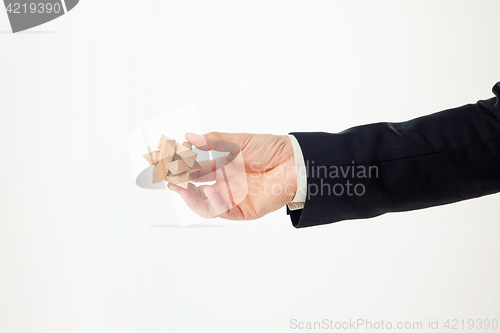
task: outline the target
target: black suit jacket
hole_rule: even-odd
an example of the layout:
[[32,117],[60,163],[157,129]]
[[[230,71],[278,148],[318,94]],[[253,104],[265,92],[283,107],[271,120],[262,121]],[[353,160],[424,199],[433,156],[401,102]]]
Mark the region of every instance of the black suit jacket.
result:
[[295,227],[306,227],[351,219],[370,218],[389,212],[407,211],[445,204],[495,193],[500,191],[500,81],[492,88],[496,97],[400,123],[379,123],[355,127],[336,134],[319,132],[305,133],[289,133],[296,137],[302,149],[307,171],[307,198],[303,209],[294,211],[287,210]]

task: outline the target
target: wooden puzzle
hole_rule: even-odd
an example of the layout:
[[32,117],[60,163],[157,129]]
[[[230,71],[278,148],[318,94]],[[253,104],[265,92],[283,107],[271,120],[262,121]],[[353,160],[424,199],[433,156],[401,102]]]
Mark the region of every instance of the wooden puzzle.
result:
[[157,150],[149,152],[143,155],[149,164],[154,165],[152,177],[152,182],[157,183],[164,180],[183,187],[187,189],[190,179],[197,178],[201,166],[196,160],[197,154],[192,151],[192,145],[188,142],[180,144],[164,135],[162,135]]

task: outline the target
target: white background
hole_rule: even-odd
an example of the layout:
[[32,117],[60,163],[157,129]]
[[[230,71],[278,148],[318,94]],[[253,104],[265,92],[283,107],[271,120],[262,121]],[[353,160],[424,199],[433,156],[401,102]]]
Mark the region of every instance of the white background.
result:
[[441,328],[446,319],[500,319],[500,247],[499,194],[447,206],[304,229],[294,229],[283,209],[252,222],[205,221],[190,228],[157,227],[179,223],[167,191],[149,191],[159,194],[146,220],[137,214],[138,203],[146,190],[136,187],[128,153],[128,134],[147,120],[182,107],[196,105],[204,131],[254,132],[284,134],[293,131],[340,131],[355,125],[381,121],[400,121],[492,97],[491,88],[500,78],[499,1],[111,1],[83,0],[71,12],[54,21],[20,34],[11,34],[6,12],[0,9],[0,144],[1,149],[0,272],[0,332],[289,332],[291,318],[301,321],[365,319],[373,321],[419,321],[438,320]]

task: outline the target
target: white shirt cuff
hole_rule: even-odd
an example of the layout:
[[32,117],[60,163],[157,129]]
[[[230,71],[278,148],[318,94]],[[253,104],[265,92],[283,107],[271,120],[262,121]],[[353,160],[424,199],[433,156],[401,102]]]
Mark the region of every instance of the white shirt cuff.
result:
[[295,196],[291,202],[287,204],[289,209],[293,211],[294,210],[303,209],[307,193],[307,180],[305,164],[301,148],[296,138],[292,135],[288,135],[292,145],[294,155],[296,171],[297,179],[297,191]]

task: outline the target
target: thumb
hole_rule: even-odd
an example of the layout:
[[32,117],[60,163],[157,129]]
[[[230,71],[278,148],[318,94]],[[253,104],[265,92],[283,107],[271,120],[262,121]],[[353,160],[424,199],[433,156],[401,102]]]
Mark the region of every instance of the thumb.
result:
[[238,154],[240,151],[240,143],[242,134],[227,133],[215,132],[210,132],[204,135],[200,135],[192,133],[186,133],[185,138],[197,148],[204,151],[213,150],[224,152],[228,152],[231,154]]

